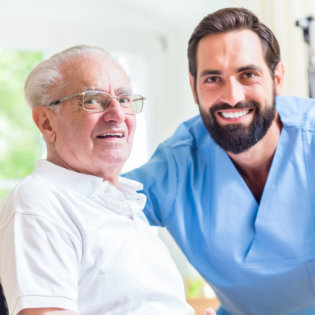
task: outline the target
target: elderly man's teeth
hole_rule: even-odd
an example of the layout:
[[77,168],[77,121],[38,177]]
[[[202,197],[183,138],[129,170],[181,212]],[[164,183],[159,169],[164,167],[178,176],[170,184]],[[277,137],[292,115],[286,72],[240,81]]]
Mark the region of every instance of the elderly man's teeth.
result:
[[123,136],[122,133],[107,133],[106,136],[112,137],[110,136],[118,137],[119,137],[119,138]]
[[244,116],[249,113],[249,110],[242,110],[244,111],[232,112],[221,112],[221,115],[225,118],[231,119],[234,118],[239,118],[243,116]]
[[123,136],[123,134],[121,133],[105,133],[107,134],[102,134],[97,137],[99,137],[103,138],[108,137],[113,137],[122,138]]

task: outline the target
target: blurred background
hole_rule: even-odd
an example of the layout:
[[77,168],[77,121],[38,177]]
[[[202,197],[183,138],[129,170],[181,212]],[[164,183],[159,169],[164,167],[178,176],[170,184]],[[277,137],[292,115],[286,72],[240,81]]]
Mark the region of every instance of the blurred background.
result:
[[[159,143],[172,134],[179,123],[198,113],[190,91],[186,53],[188,40],[194,28],[205,15],[217,9],[229,6],[245,7],[255,12],[258,17],[273,30],[279,40],[282,51],[282,57],[286,70],[283,94],[303,96],[309,96],[308,75],[310,56],[313,52],[304,39],[302,27],[296,26],[296,21],[308,28],[307,18],[315,15],[315,2],[311,0],[240,0],[236,1],[220,0],[88,0],[12,0],[8,1],[0,0],[0,190],[0,201],[17,181],[31,172],[36,160],[45,156],[44,146],[39,133],[33,125],[30,111],[23,100],[23,86],[26,75],[37,62],[61,50],[77,44],[84,44],[100,46],[112,52],[127,69],[132,79],[136,90],[147,98],[144,111],[139,115],[135,143],[131,157],[123,171],[129,170],[145,162]],[[162,231],[161,236],[168,246],[184,278],[188,298],[214,297],[212,291],[203,281],[196,271],[191,267],[167,233]]]

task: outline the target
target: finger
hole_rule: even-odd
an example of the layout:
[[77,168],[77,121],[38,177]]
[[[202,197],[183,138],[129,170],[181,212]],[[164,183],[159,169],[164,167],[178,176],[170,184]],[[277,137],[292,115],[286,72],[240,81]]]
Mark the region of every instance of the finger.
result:
[[216,312],[211,308],[209,308],[205,310],[204,315],[216,315]]

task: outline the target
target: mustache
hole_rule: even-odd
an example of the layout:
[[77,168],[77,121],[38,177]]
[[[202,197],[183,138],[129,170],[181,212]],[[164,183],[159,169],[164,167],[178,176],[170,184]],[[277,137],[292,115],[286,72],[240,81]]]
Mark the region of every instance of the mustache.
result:
[[211,107],[211,112],[213,113],[220,110],[239,109],[241,109],[251,107],[259,110],[259,103],[255,101],[240,101],[242,102],[238,102],[236,105],[232,106],[227,103],[220,103],[216,104]]

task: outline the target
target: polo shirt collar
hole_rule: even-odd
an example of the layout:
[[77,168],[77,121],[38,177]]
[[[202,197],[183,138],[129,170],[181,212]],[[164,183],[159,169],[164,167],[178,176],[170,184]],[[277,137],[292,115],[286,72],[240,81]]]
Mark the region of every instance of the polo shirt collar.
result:
[[49,181],[49,185],[54,185],[54,184],[65,187],[65,189],[69,189],[74,190],[79,193],[88,197],[89,197],[101,189],[101,190],[105,191],[107,187],[111,187],[111,190],[116,188],[128,199],[135,200],[139,200],[139,194],[136,193],[137,190],[142,190],[143,185],[136,181],[125,178],[119,177],[118,180],[117,188],[101,178],[96,176],[81,173],[70,170],[59,166],[44,159],[42,159],[37,161],[33,174],[36,176],[41,176],[45,177],[45,181]]

